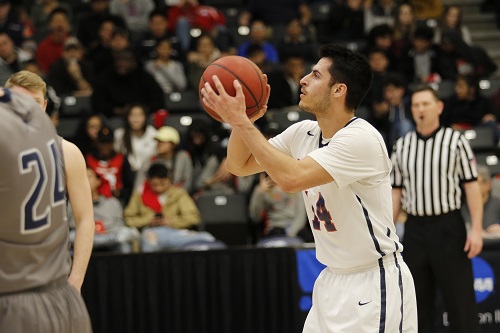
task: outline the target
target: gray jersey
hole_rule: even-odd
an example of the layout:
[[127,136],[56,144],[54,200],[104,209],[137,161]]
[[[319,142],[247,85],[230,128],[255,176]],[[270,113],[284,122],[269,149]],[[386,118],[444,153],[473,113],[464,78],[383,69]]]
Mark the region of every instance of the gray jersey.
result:
[[14,292],[41,286],[69,275],[70,267],[70,257],[68,249],[68,228],[66,219],[65,196],[65,187],[61,156],[60,143],[53,125],[48,117],[30,97],[12,92],[10,101],[0,103],[0,188],[0,293]]

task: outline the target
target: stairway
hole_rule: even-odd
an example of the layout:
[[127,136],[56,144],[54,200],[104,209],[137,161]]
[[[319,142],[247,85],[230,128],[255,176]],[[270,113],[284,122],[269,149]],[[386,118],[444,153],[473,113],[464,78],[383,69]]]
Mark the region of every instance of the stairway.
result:
[[458,5],[462,8],[463,18],[463,24],[467,26],[471,33],[471,38],[473,43],[484,48],[490,56],[496,63],[498,67],[497,71],[493,74],[492,78],[500,78],[500,29],[496,26],[494,13],[481,12],[481,5],[484,0],[443,0],[443,5]]

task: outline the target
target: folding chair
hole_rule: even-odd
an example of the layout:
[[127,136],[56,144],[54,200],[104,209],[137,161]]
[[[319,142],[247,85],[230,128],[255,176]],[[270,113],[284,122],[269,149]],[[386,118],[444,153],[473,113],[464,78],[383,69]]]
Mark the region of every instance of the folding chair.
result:
[[60,118],[71,117],[82,117],[86,114],[90,114],[92,111],[91,100],[91,96],[66,96],[62,98],[61,97]]

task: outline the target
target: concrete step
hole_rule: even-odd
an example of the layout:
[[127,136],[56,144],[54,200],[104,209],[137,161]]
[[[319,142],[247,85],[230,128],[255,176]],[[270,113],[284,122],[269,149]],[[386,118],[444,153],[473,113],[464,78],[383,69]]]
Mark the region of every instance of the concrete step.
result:
[[467,13],[464,9],[463,18],[463,23],[466,25],[473,22],[475,23],[478,22],[495,22],[495,14],[491,13]]
[[500,43],[500,30],[496,29],[494,30],[482,30],[472,31],[471,33],[471,37],[473,41],[496,41],[497,43],[497,47]]
[[470,22],[466,24],[467,27],[471,32],[483,30],[496,30],[497,28],[496,23],[491,21],[488,21],[484,22]]
[[474,40],[473,38],[473,44],[481,47],[487,50],[494,50],[500,48],[499,41],[494,39],[488,40]]
[[443,5],[451,5],[468,6],[475,5],[480,6],[483,2],[483,0],[442,0]]

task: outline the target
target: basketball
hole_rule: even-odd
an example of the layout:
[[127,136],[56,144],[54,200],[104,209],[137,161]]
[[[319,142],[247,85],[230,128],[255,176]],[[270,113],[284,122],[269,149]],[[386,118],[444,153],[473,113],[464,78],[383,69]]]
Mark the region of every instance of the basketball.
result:
[[[218,92],[212,79],[212,75],[217,75],[228,94],[232,96],[236,96],[236,91],[233,85],[234,79],[238,80],[241,85],[245,97],[246,113],[250,118],[256,114],[266,101],[266,85],[262,78],[263,74],[259,67],[249,59],[239,56],[225,56],[214,61],[206,68],[200,80],[199,87],[199,95],[201,100],[201,90],[206,82],[209,82],[214,91]],[[206,112],[213,118],[220,122],[223,120],[211,109],[204,105],[203,106]]]

